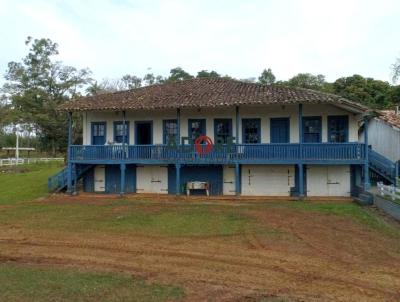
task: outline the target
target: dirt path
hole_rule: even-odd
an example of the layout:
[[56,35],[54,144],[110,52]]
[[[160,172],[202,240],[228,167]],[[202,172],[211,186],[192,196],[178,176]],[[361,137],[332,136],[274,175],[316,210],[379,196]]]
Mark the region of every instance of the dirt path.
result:
[[151,237],[134,234],[130,235],[122,235],[94,233],[84,233],[76,234],[68,232],[36,231],[21,229],[14,226],[4,226],[0,228],[0,261],[71,266],[92,270],[128,272],[145,278],[152,281],[180,284],[185,287],[188,301],[228,301],[259,300],[263,297],[279,297],[286,298],[290,301],[400,301],[400,244],[397,239],[385,236],[343,217],[278,209],[249,212],[267,227],[277,228],[283,232],[274,236],[256,234],[246,231],[241,235],[222,237],[177,237]]

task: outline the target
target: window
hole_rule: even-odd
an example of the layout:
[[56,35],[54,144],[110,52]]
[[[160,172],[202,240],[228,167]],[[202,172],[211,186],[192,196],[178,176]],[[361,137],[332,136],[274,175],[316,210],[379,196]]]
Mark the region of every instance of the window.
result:
[[[117,143],[125,143],[129,144],[129,122],[125,122],[125,130],[124,132],[123,122],[119,121],[118,122],[114,122],[114,142]],[[124,138],[124,134],[125,136],[125,141]]]
[[308,143],[319,143],[322,141],[321,132],[321,117],[303,117],[303,142]]
[[188,134],[190,139],[194,140],[200,136],[201,135],[206,135],[206,120],[204,119],[189,119],[188,124]]
[[242,139],[243,143],[250,143],[252,144],[261,143],[261,129],[260,124],[261,126],[261,120],[259,119],[243,119],[242,122]]
[[271,118],[270,121],[270,139],[271,143],[289,143],[289,118]]
[[166,144],[167,144],[172,141],[176,141],[178,132],[177,124],[177,120],[171,119],[173,120],[164,120],[163,123],[163,143]]
[[92,125],[92,144],[95,145],[104,145],[106,141],[106,123],[104,122],[93,122]]
[[215,119],[214,122],[214,142],[217,143],[227,144],[228,142],[228,138],[233,136],[232,135],[232,120],[230,119]]
[[347,142],[348,140],[348,116],[328,116],[328,141],[334,143],[340,143]]

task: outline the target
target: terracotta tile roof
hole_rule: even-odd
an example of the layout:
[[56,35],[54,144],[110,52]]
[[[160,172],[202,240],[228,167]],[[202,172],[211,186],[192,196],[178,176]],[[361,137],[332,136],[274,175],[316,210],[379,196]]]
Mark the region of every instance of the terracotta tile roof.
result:
[[380,119],[386,122],[391,125],[396,127],[400,129],[400,115],[395,113],[397,112],[394,110],[382,110],[378,113],[380,113],[379,119]]
[[240,105],[273,104],[316,103],[328,103],[343,104],[361,111],[366,111],[367,108],[357,103],[352,102],[335,95],[305,89],[276,86],[264,85],[253,83],[248,83],[235,80],[219,78],[217,79],[198,78],[180,82],[149,86],[130,90],[80,98],[66,103],[60,106],[59,110],[65,111],[122,110],[155,109],[199,107],[215,107]]

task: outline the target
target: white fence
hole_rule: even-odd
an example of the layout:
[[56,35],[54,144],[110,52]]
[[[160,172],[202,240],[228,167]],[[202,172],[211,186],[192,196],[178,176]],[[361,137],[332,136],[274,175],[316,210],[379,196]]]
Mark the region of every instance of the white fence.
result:
[[18,158],[20,159],[13,158],[10,158],[6,159],[0,159],[0,166],[8,166],[25,164],[42,163],[58,161],[64,161],[64,158]]
[[399,199],[400,201],[400,189],[395,187],[394,185],[385,185],[381,182],[378,182],[377,184],[379,192],[381,196],[390,196],[393,201],[397,199]]

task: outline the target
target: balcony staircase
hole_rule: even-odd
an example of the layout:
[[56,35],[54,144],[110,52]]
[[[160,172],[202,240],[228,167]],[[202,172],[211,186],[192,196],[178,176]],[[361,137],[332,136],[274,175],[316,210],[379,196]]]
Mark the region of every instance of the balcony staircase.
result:
[[396,179],[398,176],[398,171],[395,170],[398,169],[398,165],[382,155],[370,149],[368,154],[369,158],[369,164],[370,170],[371,170],[378,175],[391,184],[396,184]]
[[[68,166],[67,166],[62,170],[56,174],[48,178],[48,191],[51,192],[59,192],[66,189],[68,184]],[[75,182],[75,178],[78,181],[89,169],[93,167],[93,165],[77,165],[75,171],[73,171],[72,180],[72,185],[75,185],[74,180]],[[78,175],[75,177],[74,173]]]

